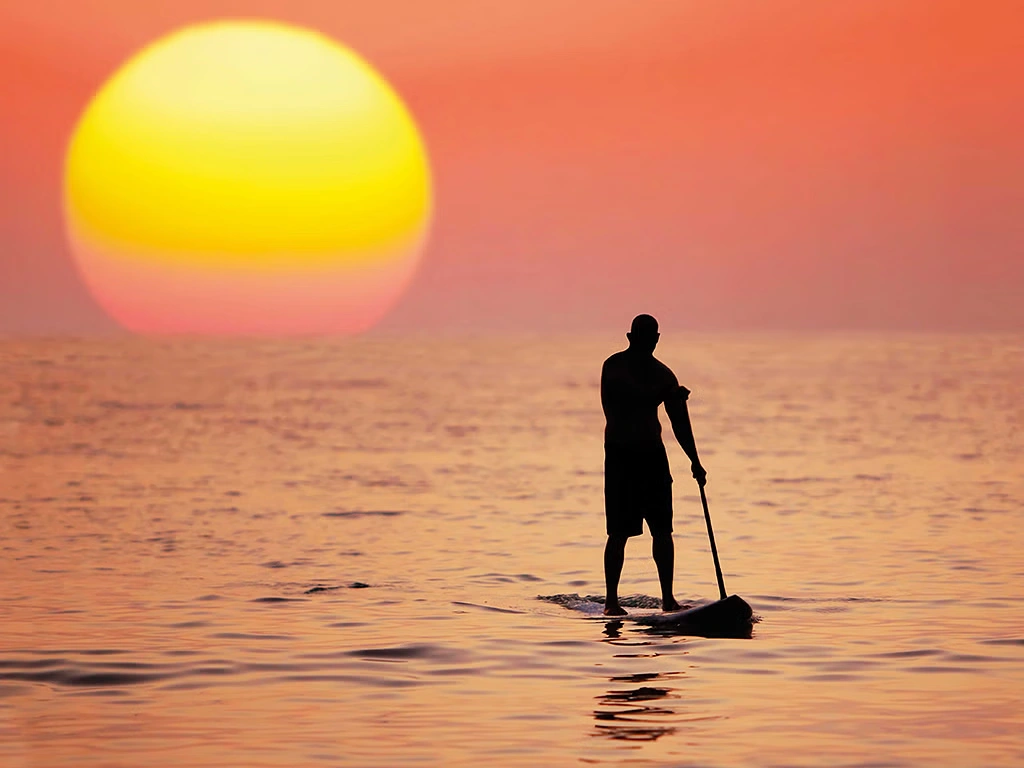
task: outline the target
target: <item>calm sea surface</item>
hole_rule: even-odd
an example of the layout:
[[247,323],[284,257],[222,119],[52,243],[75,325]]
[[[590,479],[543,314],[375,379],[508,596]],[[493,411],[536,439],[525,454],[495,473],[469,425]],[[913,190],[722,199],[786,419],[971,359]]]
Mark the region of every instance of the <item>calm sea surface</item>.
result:
[[[597,388],[601,361],[619,347],[616,338],[234,342],[117,340],[0,342],[0,758],[1,766],[529,766],[604,765],[795,766],[1021,766],[1024,751],[1024,337],[1019,336],[691,336],[666,339],[657,353],[693,391],[691,407],[727,587],[747,600],[761,618],[748,641],[654,634],[636,623],[605,624],[592,603],[560,605],[537,597],[603,594],[602,419]],[[717,596],[699,499],[679,446],[669,444],[676,482],[677,598],[692,602]],[[628,546],[622,594],[659,594],[646,535]]]

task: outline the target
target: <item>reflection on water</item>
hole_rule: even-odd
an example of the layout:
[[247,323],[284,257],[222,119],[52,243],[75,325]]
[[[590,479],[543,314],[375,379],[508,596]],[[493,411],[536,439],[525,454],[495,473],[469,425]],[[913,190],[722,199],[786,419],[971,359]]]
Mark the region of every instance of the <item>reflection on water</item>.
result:
[[[638,687],[616,688],[597,697],[598,709],[594,712],[596,736],[617,740],[636,741],[653,741],[676,732],[681,724],[694,718],[705,719],[695,712],[687,716],[685,703],[677,688],[664,685],[667,681],[676,681],[683,677],[682,671],[636,673],[610,677],[611,682],[621,684],[642,684]],[[661,685],[650,685],[656,681]]]
[[[680,698],[673,688],[644,686],[622,690],[616,689],[597,697],[598,708],[594,713],[597,731],[595,735],[606,738],[629,741],[653,741],[675,732],[676,728],[671,724],[677,712],[668,706],[672,701]],[[610,678],[614,682],[628,680],[635,682],[657,680],[667,676],[656,673],[638,673],[624,678],[616,677]]]
[[617,639],[621,637],[621,633],[624,623],[619,620],[613,620],[605,623],[603,632],[608,638]]
[[[688,388],[726,582],[765,618],[744,641],[603,618],[594,594],[603,590],[602,419],[597,390],[600,362],[616,349],[616,339],[227,342],[122,340],[1,342],[0,356],[0,766],[85,766],[173,763],[192,766],[437,765],[767,765],[1018,766],[1024,763],[1020,690],[1024,690],[1024,475],[1023,339],[1019,337],[716,337],[666,338],[658,350]],[[697,606],[718,593],[700,501],[673,446],[677,597]],[[629,542],[622,592],[636,592],[630,612],[656,610],[658,585],[647,538]],[[577,608],[535,599],[574,593]]]
[[[700,710],[701,701],[685,701],[678,685],[691,673],[677,670],[622,673],[606,679],[617,686],[596,696],[597,706],[593,713],[595,721],[593,736],[617,741],[652,742],[674,734],[689,724],[717,719],[717,715]],[[660,648],[673,657],[686,657],[685,638],[694,636],[677,627],[647,627],[616,619],[604,623],[602,642],[617,648]],[[659,657],[659,652],[653,651],[616,653],[615,659],[651,659]],[[653,635],[665,640],[644,639]],[[696,671],[695,665],[690,664],[691,670]]]

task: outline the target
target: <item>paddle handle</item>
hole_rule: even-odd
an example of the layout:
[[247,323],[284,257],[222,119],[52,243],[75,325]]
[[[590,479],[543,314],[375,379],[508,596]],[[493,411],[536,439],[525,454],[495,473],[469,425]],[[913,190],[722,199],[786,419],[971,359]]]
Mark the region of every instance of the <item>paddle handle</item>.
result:
[[720,597],[722,600],[726,599],[727,595],[714,537],[710,515],[704,487],[699,485],[700,494],[709,537],[710,545],[713,556],[717,579],[720,592]]

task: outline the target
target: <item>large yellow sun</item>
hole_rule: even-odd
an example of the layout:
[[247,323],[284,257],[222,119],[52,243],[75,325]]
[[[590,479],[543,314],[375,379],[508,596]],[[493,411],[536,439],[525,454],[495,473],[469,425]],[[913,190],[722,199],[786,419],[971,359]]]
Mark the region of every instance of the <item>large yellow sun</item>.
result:
[[139,332],[273,334],[359,332],[375,324],[397,300],[409,282],[425,240],[431,212],[430,174],[423,143],[409,112],[387,82],[355,53],[313,31],[271,22],[231,21],[191,26],[155,42],[128,61],[96,94],[77,124],[67,152],[65,180],[66,221],[73,252],[83,276],[99,303],[122,325]]

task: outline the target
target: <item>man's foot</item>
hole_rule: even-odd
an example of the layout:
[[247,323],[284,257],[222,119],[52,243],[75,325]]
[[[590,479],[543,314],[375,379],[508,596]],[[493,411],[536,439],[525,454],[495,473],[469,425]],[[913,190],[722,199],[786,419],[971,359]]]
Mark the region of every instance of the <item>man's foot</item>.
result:
[[674,597],[670,597],[666,598],[663,598],[663,612],[671,612],[681,610],[680,604],[676,601]]
[[607,604],[604,610],[604,616],[623,616],[627,615],[627,611],[621,607],[617,602],[612,604]]

